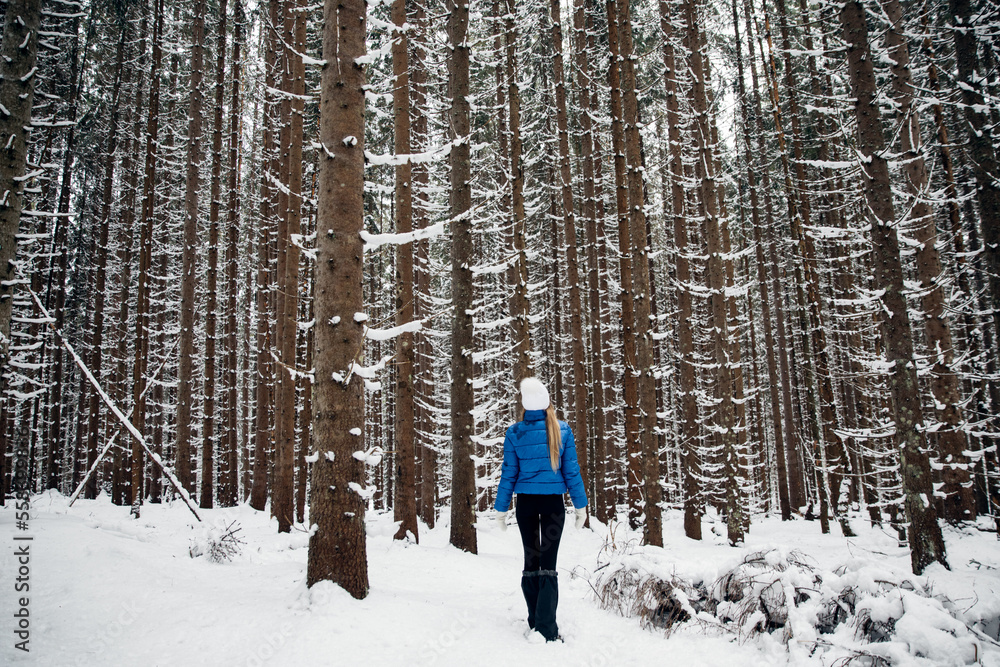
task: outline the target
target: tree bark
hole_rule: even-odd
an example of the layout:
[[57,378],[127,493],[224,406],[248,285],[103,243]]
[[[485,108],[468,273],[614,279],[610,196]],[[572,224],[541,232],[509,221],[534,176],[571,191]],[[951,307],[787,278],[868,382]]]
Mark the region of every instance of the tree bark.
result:
[[641,139],[631,13],[631,0],[618,0],[618,27],[621,57],[621,78],[624,116],[626,157],[628,166],[629,233],[632,262],[632,283],[629,287],[635,310],[634,320],[636,344],[634,362],[638,394],[637,412],[639,430],[636,434],[640,457],[631,459],[629,464],[637,463],[642,469],[641,475],[635,475],[643,482],[644,543],[662,547],[661,499],[662,493],[660,486],[655,371],[651,325],[652,312],[652,296],[645,202]]
[[234,506],[238,503],[237,448],[237,416],[239,408],[237,397],[237,304],[239,249],[239,138],[241,107],[240,87],[242,66],[241,47],[244,16],[242,0],[234,0],[232,55],[230,67],[232,84],[229,118],[229,161],[227,177],[226,257],[225,261],[227,302],[225,309],[223,395],[222,417],[224,421],[219,446],[221,456],[219,501],[222,506]]
[[944,312],[944,295],[940,285],[942,267],[936,245],[938,240],[933,212],[927,201],[928,176],[920,140],[920,122],[913,105],[913,87],[908,44],[904,30],[903,11],[899,0],[882,0],[881,4],[890,22],[886,37],[892,62],[892,89],[896,104],[897,121],[901,124],[900,138],[906,191],[912,199],[910,214],[915,231],[914,239],[921,245],[917,252],[917,272],[921,285],[921,302],[929,352],[934,362],[930,383],[936,409],[937,420],[944,426],[932,435],[938,450],[939,464],[943,465],[943,519],[954,522],[975,518],[975,508],[968,457],[964,453],[967,449],[965,433],[961,429],[963,421],[959,380],[953,367],[955,355],[950,322]]
[[[511,239],[512,243],[511,251],[515,255],[512,271],[512,293],[509,305],[513,327],[514,348],[513,379],[517,388],[521,380],[532,373],[530,354],[531,347],[529,317],[530,307],[527,292],[528,273],[526,247],[526,219],[524,191],[524,167],[522,157],[523,147],[521,134],[519,72],[516,54],[516,41],[517,33],[515,22],[516,11],[513,0],[505,0],[506,13],[504,17],[504,39],[505,69],[507,86],[506,95],[509,115],[510,153],[510,175],[511,208],[513,216]],[[522,410],[519,406],[515,411],[519,416]]]
[[906,303],[888,166],[884,153],[886,148],[875,100],[877,90],[864,11],[858,0],[850,0],[841,8],[840,19],[847,50],[852,95],[856,98],[855,108],[858,147],[863,163],[864,189],[872,232],[876,287],[884,291],[882,302],[885,312],[881,322],[888,361],[895,366],[888,379],[900,456],[900,465],[913,573],[920,575],[927,566],[936,561],[948,568],[945,549],[935,508],[921,410],[920,394],[914,361],[912,335]]
[[551,0],[550,7],[552,26],[554,81],[560,174],[561,202],[561,215],[566,246],[567,280],[569,284],[570,308],[570,324],[573,376],[573,413],[572,426],[576,440],[582,444],[576,449],[585,489],[588,485],[587,445],[589,441],[588,426],[588,398],[584,352],[584,342],[575,214],[570,160],[566,84],[563,60],[563,48],[560,0]]
[[366,25],[364,0],[326,0],[324,8],[323,55],[326,62],[322,69],[318,190],[317,257],[315,280],[316,347],[312,366],[315,370],[313,430],[310,520],[315,527],[310,537],[306,581],[310,587],[324,579],[336,583],[357,599],[365,598],[369,590],[365,537],[364,462],[353,457],[354,452],[363,449],[364,417],[364,390],[362,378],[354,376],[354,364],[362,362],[364,324],[354,315],[363,311],[363,245],[359,234],[363,230],[365,73],[357,59],[365,54]]
[[202,88],[204,51],[204,26],[207,0],[195,0],[191,27],[192,31],[190,89],[190,98],[188,116],[188,145],[185,182],[185,211],[183,231],[179,347],[177,430],[175,449],[177,476],[181,484],[189,493],[193,493],[194,487],[191,471],[191,425],[193,398],[194,315],[198,237],[198,215],[200,182],[199,167],[201,159],[203,100]]
[[[760,213],[757,174],[761,174],[767,190],[767,172],[755,158],[751,138],[752,131],[763,141],[763,134],[760,98],[758,93],[756,69],[752,69],[753,89],[753,107],[747,95],[744,72],[736,2],[733,0],[733,14],[739,89],[744,120],[743,138],[747,165],[746,173],[750,198],[750,205],[761,308],[765,339],[765,351],[769,385],[770,415],[774,429],[777,482],[780,512],[783,521],[790,520],[791,514],[787,484],[787,475],[779,389],[778,366],[768,290],[768,274],[764,251],[765,242]],[[747,2],[744,9],[747,28],[747,37],[750,59],[754,60],[753,36],[750,31],[750,10]],[[773,219],[769,225],[768,229],[773,228]],[[767,210],[772,210],[768,201]],[[759,148],[761,157],[765,153]]]
[[641,525],[643,483],[637,464],[642,451],[639,438],[638,384],[635,372],[636,349],[634,304],[631,293],[632,279],[631,237],[629,213],[628,189],[620,60],[621,56],[620,28],[616,0],[608,0],[606,4],[609,47],[611,54],[608,75],[610,91],[612,150],[614,158],[619,255],[622,348],[624,371],[622,380],[624,408],[624,432],[627,451],[626,482],[628,497],[630,527],[636,531]]
[[[40,0],[10,0],[7,4],[0,55],[0,103],[6,111],[0,115],[0,133],[5,148],[0,151],[0,367],[6,368],[9,357],[13,295],[16,278],[14,261],[17,245],[16,241],[23,204],[23,181],[27,160],[27,143],[34,95],[38,34],[40,23]],[[0,393],[6,393],[6,374],[0,374]]]
[[[414,394],[414,333],[406,332],[396,337],[395,426],[394,434],[396,447],[394,520],[401,522],[393,539],[405,539],[408,533],[419,543],[416,501]],[[396,233],[409,234],[413,228],[412,205],[412,165],[408,156],[411,152],[408,56],[409,44],[407,22],[406,0],[393,0],[392,17],[396,35],[392,45],[394,137],[394,152],[398,155],[407,155],[406,161],[395,166],[395,195]],[[414,321],[414,274],[413,270],[414,242],[397,245],[396,252],[397,279],[396,290],[396,325],[401,326]]]
[[471,209],[470,108],[470,51],[467,39],[469,16],[468,4],[459,4],[454,0],[446,0],[447,30],[452,56],[448,62],[450,108],[448,115],[452,148],[450,154],[450,207],[452,242],[451,249],[452,303],[453,310],[451,371],[452,375],[451,408],[452,477],[450,543],[466,552],[477,553],[477,539],[475,525],[475,507],[476,499],[475,470],[472,457],[476,450],[472,440],[474,425],[473,359],[474,333],[471,313],[473,282],[472,268],[473,254]]

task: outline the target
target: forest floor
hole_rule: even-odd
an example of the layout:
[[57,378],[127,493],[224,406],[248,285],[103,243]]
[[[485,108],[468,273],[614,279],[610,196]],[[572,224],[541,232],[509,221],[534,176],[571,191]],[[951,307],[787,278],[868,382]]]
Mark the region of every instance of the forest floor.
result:
[[[909,556],[890,530],[874,529],[855,518],[856,538],[820,534],[818,522],[765,520],[753,525],[743,548],[726,547],[723,524],[705,522],[705,539],[698,543],[684,538],[680,514],[665,515],[663,549],[638,546],[638,536],[617,525],[611,550],[608,527],[575,530],[568,520],[559,555],[560,601],[557,620],[566,643],[545,644],[537,634],[526,635],[524,603],[520,591],[521,547],[516,525],[502,533],[492,520],[479,519],[479,555],[466,554],[448,545],[447,516],[432,530],[423,529],[419,544],[394,541],[392,516],[372,513],[367,516],[370,595],[358,602],[333,585],[304,586],[308,536],[302,529],[280,536],[268,515],[246,507],[201,511],[206,523],[198,524],[182,504],[144,506],[139,521],[104,497],[69,507],[65,497],[53,492],[34,497],[28,531],[16,531],[14,502],[0,509],[0,664],[147,666],[374,665],[671,665],[698,666],[848,664],[873,664],[862,648],[831,651],[825,640],[781,642],[781,633],[741,633],[695,620],[672,630],[643,629],[638,621],[600,608],[591,583],[601,565],[623,554],[656,563],[656,568],[711,582],[751,553],[772,549],[803,554],[822,573],[853,570],[912,580],[960,611],[958,630],[945,628],[945,636],[957,643],[932,639],[936,629],[898,634],[885,664],[941,665],[976,664],[1000,667],[1000,646],[989,638],[1000,612],[1000,555],[996,535],[974,529],[945,529],[951,572],[935,564],[919,579],[909,574]],[[189,552],[235,519],[245,546],[231,561],[218,563]],[[18,571],[15,536],[30,536],[30,593],[13,593]],[[30,653],[15,649],[18,597],[28,595]]]

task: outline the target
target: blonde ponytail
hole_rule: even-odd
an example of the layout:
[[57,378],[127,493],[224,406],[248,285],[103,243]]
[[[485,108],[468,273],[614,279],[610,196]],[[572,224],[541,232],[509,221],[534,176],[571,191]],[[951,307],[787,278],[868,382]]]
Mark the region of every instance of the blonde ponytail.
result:
[[560,462],[561,431],[554,407],[550,404],[546,409],[546,415],[545,419],[551,466],[554,472],[559,469]]

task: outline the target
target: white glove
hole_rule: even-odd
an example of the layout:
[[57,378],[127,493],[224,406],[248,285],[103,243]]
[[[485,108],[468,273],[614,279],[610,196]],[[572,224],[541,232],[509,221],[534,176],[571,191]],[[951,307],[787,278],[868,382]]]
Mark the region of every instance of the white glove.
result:
[[586,521],[587,517],[587,511],[586,507],[582,508],[575,509],[575,525],[576,529],[581,529],[584,525]]
[[501,531],[506,531],[507,527],[506,520],[507,512],[497,512],[496,516],[496,520],[499,527]]

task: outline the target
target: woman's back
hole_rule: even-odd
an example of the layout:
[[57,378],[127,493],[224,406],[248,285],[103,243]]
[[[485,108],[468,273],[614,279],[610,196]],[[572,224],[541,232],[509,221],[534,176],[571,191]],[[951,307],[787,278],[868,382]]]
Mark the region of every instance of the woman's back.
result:
[[570,492],[574,506],[582,507],[587,504],[586,495],[582,481],[572,431],[565,422],[559,422],[561,440],[558,470],[553,470],[549,450],[544,410],[526,410],[524,419],[508,428],[505,439],[503,468],[495,505],[496,509],[503,511],[509,508],[512,493],[543,494],[561,494]]

